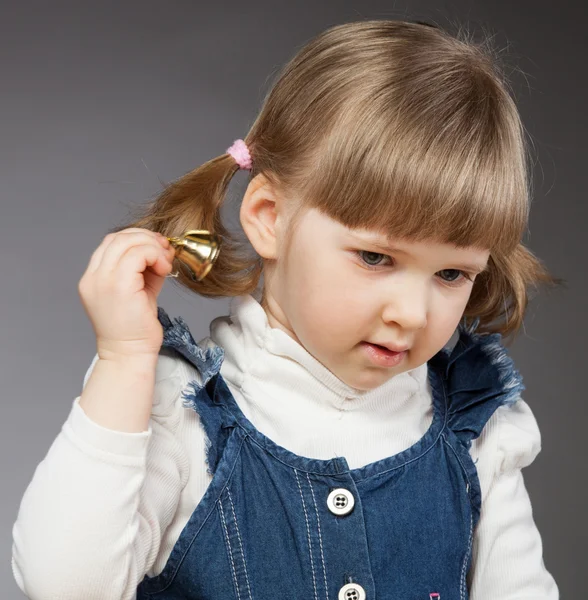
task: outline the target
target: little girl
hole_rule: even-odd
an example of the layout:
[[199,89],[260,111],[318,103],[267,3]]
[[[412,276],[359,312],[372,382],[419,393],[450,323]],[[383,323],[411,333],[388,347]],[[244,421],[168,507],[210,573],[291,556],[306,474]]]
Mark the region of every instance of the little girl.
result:
[[[107,235],[94,253],[78,288],[96,334],[98,351],[64,425],[25,492],[13,531],[13,574],[21,590],[32,599],[377,600],[556,600],[559,588],[543,563],[542,545],[521,471],[535,459],[542,445],[536,420],[520,393],[525,387],[501,339],[521,329],[530,286],[558,283],[520,240],[527,226],[530,195],[523,125],[500,71],[485,46],[425,24],[386,20],[369,20],[333,26],[306,44],[281,72],[248,135],[219,156],[170,184],[138,220]],[[196,343],[182,317],[170,318],[156,300],[165,279],[176,268],[177,282],[206,297],[231,297],[230,314],[212,320],[209,336]],[[223,240],[218,258],[204,279],[192,278],[167,238],[195,228],[208,229]],[[230,179],[239,168],[251,171],[239,218],[247,239],[243,245],[222,225],[221,208]]]

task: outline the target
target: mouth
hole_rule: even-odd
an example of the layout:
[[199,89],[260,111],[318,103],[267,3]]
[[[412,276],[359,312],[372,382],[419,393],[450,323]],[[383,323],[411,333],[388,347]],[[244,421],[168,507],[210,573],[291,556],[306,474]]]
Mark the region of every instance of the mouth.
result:
[[399,346],[389,343],[391,344],[379,344],[370,342],[366,342],[384,350],[386,350],[396,353],[406,352],[410,348],[406,346]]
[[364,341],[360,344],[367,355],[374,364],[384,367],[391,367],[399,365],[406,357],[407,351],[402,349],[399,351],[392,350],[385,346]]

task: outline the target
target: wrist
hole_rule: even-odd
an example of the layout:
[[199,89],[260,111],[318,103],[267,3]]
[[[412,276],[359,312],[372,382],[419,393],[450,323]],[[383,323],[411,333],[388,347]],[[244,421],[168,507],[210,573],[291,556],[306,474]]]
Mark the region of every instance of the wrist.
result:
[[110,356],[107,358],[99,358],[95,367],[99,372],[108,373],[113,377],[118,377],[122,381],[127,381],[144,382],[147,384],[154,382],[158,356]]
[[156,357],[142,356],[134,356],[99,358],[82,392],[79,404],[89,418],[98,424],[109,429],[127,432],[144,432],[148,429],[155,387]]
[[158,363],[158,354],[119,354],[110,352],[106,352],[99,350],[98,355],[100,364],[109,365],[114,368],[124,371],[129,370],[139,372],[145,372],[152,371]]

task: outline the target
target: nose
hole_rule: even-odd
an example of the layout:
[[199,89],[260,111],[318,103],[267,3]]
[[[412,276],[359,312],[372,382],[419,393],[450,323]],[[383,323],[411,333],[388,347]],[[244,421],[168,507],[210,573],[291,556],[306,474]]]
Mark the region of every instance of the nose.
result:
[[397,323],[401,328],[409,330],[416,330],[424,328],[427,323],[428,301],[428,295],[427,286],[423,283],[419,283],[415,281],[410,282],[406,281],[404,286],[395,286],[393,290],[388,290],[382,314],[382,320],[386,323]]

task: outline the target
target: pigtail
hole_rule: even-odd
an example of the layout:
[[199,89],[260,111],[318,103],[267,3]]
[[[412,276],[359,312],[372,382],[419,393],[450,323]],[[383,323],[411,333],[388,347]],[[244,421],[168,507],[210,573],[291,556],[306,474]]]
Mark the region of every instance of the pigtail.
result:
[[520,242],[512,251],[504,255],[491,254],[488,263],[488,269],[476,278],[468,304],[464,313],[465,323],[477,320],[476,333],[500,333],[504,338],[520,332],[527,306],[540,285],[554,287],[565,284],[565,280],[551,275],[542,261],[535,256],[532,251]]
[[247,251],[247,243],[238,239],[235,234],[227,229],[222,220],[221,211],[231,179],[239,167],[232,156],[228,153],[212,159],[167,185],[152,202],[138,208],[131,222],[117,227],[111,231],[115,232],[131,227],[145,228],[165,235],[181,237],[185,231],[192,229],[205,229],[220,236],[221,240],[220,252],[210,272],[200,281],[195,281],[184,265],[178,260],[174,260],[174,269],[178,274],[173,281],[205,297],[234,296],[254,292],[258,285],[263,265],[261,259],[254,251],[251,255]]

